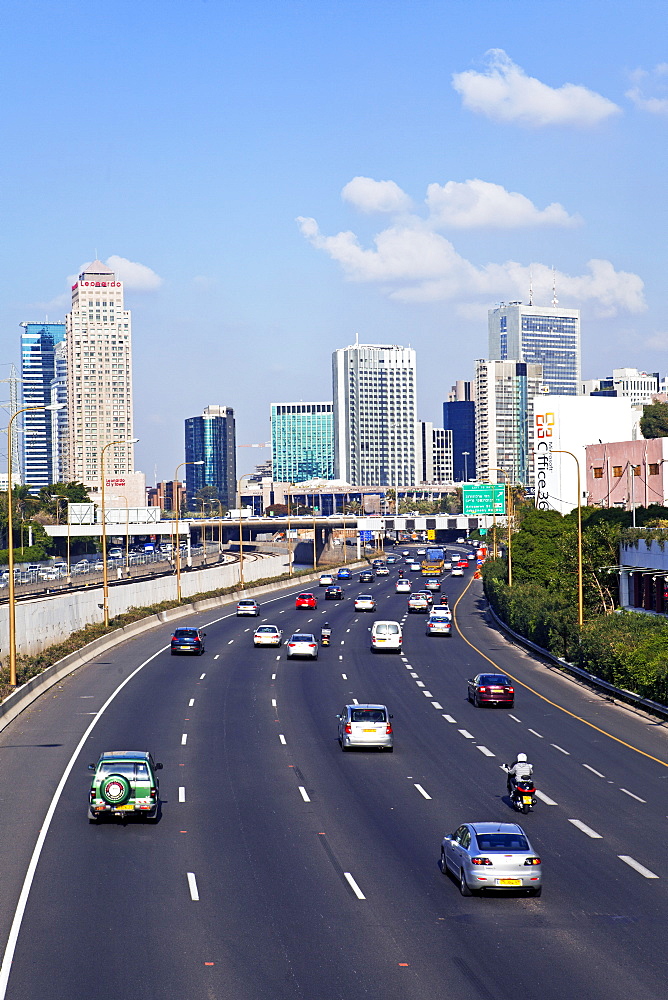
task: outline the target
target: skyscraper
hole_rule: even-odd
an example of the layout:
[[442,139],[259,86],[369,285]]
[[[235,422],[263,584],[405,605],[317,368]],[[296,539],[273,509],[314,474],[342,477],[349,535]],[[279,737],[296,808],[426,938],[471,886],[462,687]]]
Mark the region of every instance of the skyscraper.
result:
[[580,312],[576,309],[565,309],[557,306],[543,307],[513,302],[501,304],[488,312],[489,360],[516,361],[542,365],[544,383],[552,393],[563,395],[578,395],[580,391]]
[[533,464],[531,458],[533,446],[533,400],[542,390],[542,365],[514,361],[480,360],[475,363],[476,425],[476,465],[480,481],[494,483],[500,482],[519,483],[529,487],[533,482]]
[[[43,407],[51,405],[51,384],[55,376],[55,364],[56,350],[65,338],[65,323],[37,323],[23,322],[21,337],[21,378],[23,407]],[[36,492],[40,488],[59,480],[58,470],[53,469],[53,455],[52,412],[46,409],[29,410],[23,414],[24,433],[22,439],[22,450],[23,482]]]
[[[133,439],[131,328],[130,312],[124,309],[123,286],[113,271],[97,259],[85,268],[72,287],[72,310],[66,317],[68,420],[67,479],[80,481],[96,491],[101,483],[101,449],[115,440],[123,442]],[[134,470],[134,449],[132,444],[114,444],[105,451],[105,475],[117,477],[130,475]]]
[[300,483],[315,478],[332,479],[334,474],[333,417],[333,404],[329,402],[309,403],[271,404],[272,476],[275,482]]
[[452,432],[442,428],[434,427],[432,422],[418,421],[416,438],[417,456],[417,478],[420,484],[438,484],[451,483],[453,479],[452,448]]
[[236,452],[234,408],[217,405],[208,405],[202,415],[189,418],[185,420],[185,459],[187,463],[203,461],[202,465],[185,465],[187,503],[195,510],[198,505],[192,501],[196,493],[205,487],[210,487],[215,491],[214,496],[227,508],[235,507],[236,489]]

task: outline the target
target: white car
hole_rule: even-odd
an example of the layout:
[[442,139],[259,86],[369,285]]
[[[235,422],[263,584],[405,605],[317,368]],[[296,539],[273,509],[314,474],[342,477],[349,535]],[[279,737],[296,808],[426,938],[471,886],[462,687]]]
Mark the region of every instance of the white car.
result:
[[402,593],[406,593],[410,594],[412,589],[411,584],[409,579],[401,578],[396,581],[395,587],[395,591],[397,594]]
[[290,638],[287,644],[287,658],[300,657],[308,657],[314,660],[318,660],[318,644],[313,634],[299,633],[295,633]]
[[433,605],[431,609],[430,616],[441,616],[450,618],[452,617],[450,609],[447,604],[440,604],[438,605]]
[[386,651],[395,651],[400,653],[402,649],[402,633],[400,624],[395,621],[375,621],[371,630],[371,652]]
[[259,616],[260,612],[259,606],[255,600],[249,599],[244,599],[237,602],[236,616]]
[[389,575],[390,572],[388,567],[385,565],[380,565],[375,570],[376,576],[383,575]]
[[423,548],[418,548],[416,553],[418,556],[422,556],[426,555],[426,550]]
[[421,564],[418,562],[411,562],[413,563],[409,563],[408,567],[410,572],[421,572]]
[[253,638],[254,647],[265,646],[269,646],[280,647],[282,643],[282,632],[276,625],[263,625],[256,628]]
[[354,605],[355,611],[376,611],[376,603],[374,599],[371,595],[359,595],[355,600]]
[[408,599],[407,605],[409,613],[414,612],[423,613],[429,611],[429,605],[427,599],[421,594],[412,594]]
[[460,537],[456,539],[457,543],[458,544],[462,545],[465,544],[465,538],[461,537]]
[[450,561],[444,561],[443,566],[444,571],[451,570],[452,568],[452,562]]
[[319,586],[329,586],[334,584],[334,577],[330,574],[321,574],[319,581]]
[[464,573],[462,568],[458,566],[454,566],[451,571],[451,576],[463,577]]

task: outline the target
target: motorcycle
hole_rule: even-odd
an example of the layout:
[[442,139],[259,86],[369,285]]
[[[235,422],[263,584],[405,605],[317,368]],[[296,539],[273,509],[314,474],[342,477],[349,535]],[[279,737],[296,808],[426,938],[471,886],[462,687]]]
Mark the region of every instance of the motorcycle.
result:
[[536,803],[536,789],[533,779],[527,779],[525,780],[519,780],[509,785],[509,793],[513,807],[519,812],[526,814],[533,810]]
[[331,639],[331,629],[321,629],[321,637],[320,642],[321,646],[329,646]]

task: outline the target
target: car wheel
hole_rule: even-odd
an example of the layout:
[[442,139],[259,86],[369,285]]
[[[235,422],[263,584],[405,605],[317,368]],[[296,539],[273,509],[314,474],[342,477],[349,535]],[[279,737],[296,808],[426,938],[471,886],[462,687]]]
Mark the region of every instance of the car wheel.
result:
[[98,818],[99,818],[98,814],[92,813],[89,808],[88,813],[88,820],[89,824],[96,825],[98,822]]
[[122,805],[129,799],[131,790],[129,782],[125,776],[118,774],[111,774],[101,782],[99,791],[102,799],[108,804],[112,806]]
[[445,875],[449,874],[448,873],[447,865],[445,859],[445,854],[442,848],[441,851],[440,860],[439,864],[441,872]]
[[386,748],[389,753],[393,753],[393,746],[390,746]]
[[481,707],[477,694],[474,697],[474,707],[479,708]]
[[530,889],[530,894],[535,898],[540,897],[542,894],[542,886],[539,887],[535,889],[531,890]]
[[463,870],[460,868],[459,889],[462,896],[468,897],[472,895],[472,891],[466,882]]

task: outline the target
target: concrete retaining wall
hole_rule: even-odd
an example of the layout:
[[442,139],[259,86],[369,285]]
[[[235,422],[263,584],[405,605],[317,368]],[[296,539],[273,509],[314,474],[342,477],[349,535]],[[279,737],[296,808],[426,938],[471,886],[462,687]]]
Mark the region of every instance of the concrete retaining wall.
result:
[[[43,596],[31,601],[16,602],[16,636],[17,654],[33,655],[62,640],[78,629],[102,619],[103,589],[101,585],[68,593]],[[134,607],[148,607],[176,598],[176,580],[174,574],[118,584],[111,584],[109,590],[109,611],[111,618]],[[181,573],[181,592],[184,599],[196,594],[232,587],[239,583],[239,563],[210,567]],[[244,583],[278,576],[285,572],[287,561],[286,555],[270,556],[244,559]],[[8,607],[5,603],[0,609],[0,635],[6,636],[8,631]]]

